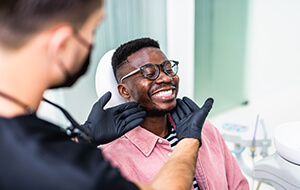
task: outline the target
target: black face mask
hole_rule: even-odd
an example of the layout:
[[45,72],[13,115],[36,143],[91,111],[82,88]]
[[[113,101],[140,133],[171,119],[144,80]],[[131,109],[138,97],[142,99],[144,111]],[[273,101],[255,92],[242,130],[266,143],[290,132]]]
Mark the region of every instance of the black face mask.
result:
[[81,44],[88,48],[89,50],[88,54],[84,62],[82,67],[81,68],[76,74],[72,75],[67,71],[62,62],[60,65],[62,69],[63,69],[65,74],[65,78],[66,78],[64,83],[52,86],[52,87],[49,88],[52,89],[64,87],[71,87],[79,78],[85,74],[90,64],[91,51],[93,46],[89,44],[86,40],[77,33],[76,32],[76,36],[75,36]]

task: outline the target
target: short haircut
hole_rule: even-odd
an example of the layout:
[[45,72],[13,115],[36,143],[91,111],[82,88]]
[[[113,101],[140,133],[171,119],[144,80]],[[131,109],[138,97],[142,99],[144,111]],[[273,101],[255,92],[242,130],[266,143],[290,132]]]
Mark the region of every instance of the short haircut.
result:
[[2,46],[9,48],[18,48],[23,46],[26,42],[30,40],[30,37],[49,26],[56,23],[62,22],[70,24],[74,29],[79,29],[94,11],[102,6],[104,0],[0,0],[0,42]]
[[117,48],[112,57],[112,66],[115,78],[117,81],[118,83],[117,74],[117,70],[124,64],[125,64],[128,57],[129,56],[134,53],[138,51],[143,48],[148,47],[154,47],[160,49],[160,46],[158,42],[150,38],[140,38],[128,42],[121,45]]

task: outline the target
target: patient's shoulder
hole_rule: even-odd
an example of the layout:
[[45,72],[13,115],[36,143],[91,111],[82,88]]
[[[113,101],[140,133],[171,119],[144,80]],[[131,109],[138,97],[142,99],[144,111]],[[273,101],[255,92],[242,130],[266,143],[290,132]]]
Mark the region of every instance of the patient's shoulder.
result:
[[202,132],[202,137],[203,137],[208,140],[211,141],[219,140],[223,141],[223,138],[219,131],[210,121],[206,120],[203,127]]
[[124,148],[124,144],[127,140],[128,142],[128,140],[124,135],[115,140],[111,142],[106,144],[100,145],[97,147],[99,148],[103,151],[107,151],[111,149],[115,149],[119,147],[120,147],[121,144]]

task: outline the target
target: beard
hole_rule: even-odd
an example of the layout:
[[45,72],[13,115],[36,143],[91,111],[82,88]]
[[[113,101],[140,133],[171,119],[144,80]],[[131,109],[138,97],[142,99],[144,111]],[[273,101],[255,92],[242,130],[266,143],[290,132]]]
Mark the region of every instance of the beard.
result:
[[171,110],[167,110],[153,109],[149,109],[143,108],[146,110],[148,118],[149,117],[160,117],[164,116],[172,110],[171,108]]

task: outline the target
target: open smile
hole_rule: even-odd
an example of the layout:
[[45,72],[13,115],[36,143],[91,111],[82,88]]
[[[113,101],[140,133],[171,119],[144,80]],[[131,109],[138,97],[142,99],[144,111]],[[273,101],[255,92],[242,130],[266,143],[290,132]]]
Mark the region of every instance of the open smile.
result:
[[158,99],[168,100],[176,98],[175,97],[175,89],[167,89],[169,90],[165,89],[167,90],[160,90],[156,92],[152,95],[153,98]]
[[170,90],[162,91],[160,91],[153,95],[153,96],[160,97],[164,96],[168,96],[172,95],[172,91],[173,91],[171,88]]

